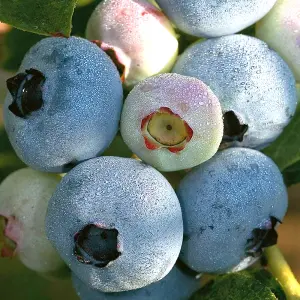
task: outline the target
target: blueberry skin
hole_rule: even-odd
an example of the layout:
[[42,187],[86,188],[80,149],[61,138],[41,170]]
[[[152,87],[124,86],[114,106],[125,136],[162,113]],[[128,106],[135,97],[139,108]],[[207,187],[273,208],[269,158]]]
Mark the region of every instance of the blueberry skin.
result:
[[277,0],[192,0],[185,1],[179,0],[156,0],[156,1],[163,11],[176,26],[182,31],[188,34],[200,37],[216,37],[235,33],[253,24],[267,14]]
[[217,273],[224,273],[230,271],[247,257],[246,250],[247,241],[251,238],[253,229],[258,228],[263,229],[271,215],[281,221],[287,211],[287,192],[280,171],[272,160],[260,152],[252,149],[242,148],[231,148],[219,152],[210,160],[195,168],[185,176],[178,186],[177,194],[182,208],[184,227],[184,239],[180,257],[188,266],[198,272]]
[[281,57],[286,61],[293,72],[297,82],[300,81],[300,53],[299,49],[300,45],[300,24],[299,20],[300,6],[299,0],[277,0],[275,5],[270,12],[255,25],[255,33],[256,37],[266,42],[271,47],[280,54]]
[[184,273],[176,266],[174,266],[170,273],[161,280],[155,283],[149,285],[143,288],[131,291],[124,292],[118,293],[104,293],[90,288],[86,285],[73,273],[72,276],[73,285],[77,293],[81,300],[111,300],[115,299],[130,300],[155,300],[184,300],[189,299],[190,296],[200,288],[200,281],[195,278]]
[[189,47],[179,58],[172,72],[188,76],[196,77],[209,86],[219,99],[223,112],[233,111],[239,119],[241,124],[248,124],[248,129],[242,142],[236,141],[231,144],[235,146],[246,147],[258,149],[264,148],[277,138],[293,116],[297,105],[297,98],[294,78],[292,72],[282,58],[265,43],[255,38],[239,34],[211,39],[197,43]]
[[[62,180],[50,200],[46,220],[46,234],[63,259],[77,276],[86,284],[93,288],[106,292],[118,292],[140,288],[162,279],[171,270],[179,255],[182,243],[183,233],[183,226],[181,208],[175,192],[167,180],[155,169],[143,163],[133,159],[114,157],[99,157],[82,163],[70,171]],[[117,259],[113,260],[106,266],[101,268],[91,265],[80,263],[74,255],[74,238],[77,233],[89,224],[98,224],[102,227],[116,229],[118,233],[118,248],[121,254]]]
[[31,48],[24,58],[19,73],[32,68],[43,73],[46,78],[42,88],[43,107],[33,112],[26,118],[17,117],[8,108],[13,99],[10,93],[7,94],[4,109],[4,115],[5,127],[11,143],[17,154],[26,164],[35,169],[48,172],[64,172],[77,163],[102,153],[109,145],[117,133],[123,99],[121,83],[118,72],[111,60],[99,47],[85,39],[74,37],[69,38],[45,38]]
[[[22,168],[8,175],[0,184],[0,225],[1,229],[0,258],[1,260],[3,247],[7,246],[3,237],[6,236],[15,246],[10,249],[14,249],[14,255],[28,268],[41,274],[58,277],[65,268],[65,264],[60,258],[57,252],[48,240],[45,231],[44,224],[49,200],[61,178],[61,177],[55,174],[49,174],[36,171],[29,168]],[[6,217],[5,231],[2,224],[3,217]],[[13,246],[9,242],[9,246]]]
[[[219,147],[222,140],[223,132],[223,121],[221,105],[219,101],[210,88],[197,79],[176,74],[165,73],[148,78],[135,86],[125,100],[122,112],[120,126],[120,130],[123,140],[134,153],[144,161],[159,170],[167,172],[191,168],[209,159],[215,154]],[[171,153],[166,146],[153,150],[145,146],[145,136],[141,125],[143,119],[159,109],[161,107],[166,107],[176,114],[192,129],[193,133],[192,138],[184,145],[182,150],[176,153]]]

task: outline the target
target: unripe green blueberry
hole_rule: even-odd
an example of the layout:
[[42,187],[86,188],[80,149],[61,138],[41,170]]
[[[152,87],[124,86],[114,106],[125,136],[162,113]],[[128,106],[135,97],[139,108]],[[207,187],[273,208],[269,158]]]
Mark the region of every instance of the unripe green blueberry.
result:
[[294,73],[296,80],[300,81],[300,0],[278,0],[270,12],[256,24],[256,36],[265,42],[282,56]]
[[131,88],[138,82],[150,76],[160,73],[164,73],[170,71],[177,57],[178,47],[178,42],[174,31],[170,22],[164,14],[157,8],[145,0],[106,0],[101,2],[91,16],[88,23],[86,31],[86,37],[91,40],[96,40],[100,41],[100,47],[109,54],[112,54],[114,59],[122,73],[122,77],[124,81],[124,86]]
[[208,86],[198,79],[177,74],[161,74],[147,79],[135,86],[126,99],[121,118],[121,134],[128,147],[141,159],[161,171],[169,172],[193,167],[211,158],[217,151],[223,137],[223,123],[221,107],[218,99]]
[[64,268],[64,263],[60,258],[56,251],[46,237],[44,224],[48,202],[61,178],[57,175],[43,173],[28,168],[24,168],[14,172],[7,177],[0,185],[0,226],[4,227],[3,236],[0,236],[0,256],[5,257],[10,257],[17,255],[23,264],[27,267],[35,271],[43,273],[54,273]]

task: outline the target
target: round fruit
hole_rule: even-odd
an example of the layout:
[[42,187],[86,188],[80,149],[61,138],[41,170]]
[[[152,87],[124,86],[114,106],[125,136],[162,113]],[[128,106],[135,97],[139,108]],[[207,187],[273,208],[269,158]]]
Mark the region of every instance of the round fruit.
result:
[[73,285],[77,293],[81,300],[111,300],[115,299],[130,300],[185,300],[189,298],[194,292],[200,288],[200,282],[196,278],[186,274],[176,266],[174,266],[170,273],[158,282],[151,284],[143,288],[131,291],[124,292],[118,293],[104,293],[90,288],[81,281],[76,275],[72,274]]
[[219,99],[224,115],[224,134],[222,147],[233,146],[238,146],[262,149],[276,139],[294,115],[297,103],[295,80],[291,71],[282,58],[274,51],[268,48],[267,44],[255,38],[243,35],[232,35],[213,39],[197,43],[188,48],[179,58],[172,72],[198,78],[208,85]]
[[109,145],[117,133],[123,98],[122,87],[118,72],[111,60],[97,45],[81,38],[73,37],[69,38],[47,38],[42,40],[30,49],[24,59],[17,75],[7,80],[8,93],[4,107],[4,115],[5,127],[11,143],[17,154],[26,164],[35,169],[50,172],[62,172],[67,171],[78,163],[102,153]]
[[179,185],[177,193],[182,208],[184,225],[184,239],[180,257],[189,267],[198,272],[213,273],[221,273],[232,271],[242,261],[246,267],[261,255],[263,248],[275,244],[277,240],[277,234],[274,227],[282,221],[287,209],[287,191],[280,171],[272,160],[260,152],[251,149],[239,148],[230,148],[217,153],[213,158],[189,172]]
[[167,275],[175,263],[181,248],[183,233],[182,215],[180,205],[175,193],[168,181],[157,171],[151,167],[134,159],[111,157],[101,157],[86,161],[72,169],[62,180],[50,201],[46,221],[46,229],[47,235],[70,268],[82,281],[90,287],[105,292],[118,292],[140,288],[157,281]]
[[162,74],[147,79],[138,84],[130,93],[125,101],[121,118],[121,134],[125,142],[128,146],[139,158],[162,171],[174,171],[193,167],[211,158],[217,151],[221,141],[223,133],[223,126],[222,113],[219,101],[210,88],[198,79],[176,74]]
[[140,81],[148,77],[156,74],[170,71],[177,57],[178,51],[178,42],[174,31],[171,24],[165,15],[156,7],[144,0],[106,0],[101,2],[93,13],[89,20],[86,31],[86,37],[91,40],[99,40],[101,48],[112,56],[121,71],[125,87],[131,88]]
[[163,11],[180,30],[188,34],[200,37],[217,37],[235,33],[253,24],[263,17],[272,8],[276,1],[277,0],[193,0],[188,0],[184,1],[180,0],[156,0]]
[[2,228],[0,234],[4,233],[0,238],[0,256],[5,257],[12,257],[16,254],[23,264],[34,271],[45,273],[54,273],[63,269],[64,264],[55,250],[47,239],[45,232],[44,225],[48,202],[61,178],[58,176],[43,173],[27,168],[13,172],[0,184],[0,227]]
[[271,47],[280,54],[282,58],[286,61],[294,73],[296,80],[300,82],[300,9],[300,4],[299,0],[278,0],[272,10],[262,19],[256,24],[256,36],[267,43]]

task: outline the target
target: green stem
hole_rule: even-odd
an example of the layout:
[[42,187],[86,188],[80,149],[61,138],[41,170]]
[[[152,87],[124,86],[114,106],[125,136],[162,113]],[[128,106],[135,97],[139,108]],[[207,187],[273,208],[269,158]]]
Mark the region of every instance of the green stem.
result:
[[271,272],[277,279],[282,286],[288,300],[300,300],[300,284],[299,284],[285,259],[280,250],[277,246],[267,247],[264,252],[267,258],[268,262],[268,267]]

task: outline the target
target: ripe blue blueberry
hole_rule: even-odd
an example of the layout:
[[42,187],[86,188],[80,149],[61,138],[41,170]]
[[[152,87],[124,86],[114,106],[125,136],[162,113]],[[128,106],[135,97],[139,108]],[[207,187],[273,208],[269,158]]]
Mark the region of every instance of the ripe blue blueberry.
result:
[[197,43],[188,48],[179,58],[173,69],[173,72],[198,78],[211,88],[220,101],[224,116],[224,134],[222,147],[233,146],[239,146],[260,149],[265,147],[277,138],[293,116],[297,105],[297,98],[294,78],[292,72],[282,58],[265,43],[255,38],[239,34],[216,38]]
[[167,180],[155,169],[145,164],[133,159],[114,157],[100,157],[83,162],[73,169],[64,177],[50,200],[46,221],[46,229],[47,235],[70,268],[83,282],[93,288],[106,292],[118,292],[140,288],[162,279],[171,270],[179,255],[183,236],[183,229],[181,208],[176,194]]
[[287,209],[287,192],[280,171],[272,160],[260,152],[252,149],[244,148],[231,148],[219,152],[210,160],[195,168],[186,175],[180,183],[177,193],[182,208],[184,227],[184,239],[180,257],[189,267],[198,272],[217,273],[224,273],[236,268],[241,262],[247,265],[262,253],[262,248],[275,244],[277,240],[277,234],[274,227],[282,221]]
[[186,1],[178,0],[156,0],[163,11],[180,30],[188,34],[200,37],[216,37],[235,33],[253,24],[264,16],[272,8],[276,1],[277,0],[203,0],[190,0]]
[[90,288],[86,285],[73,273],[72,276],[73,285],[77,293],[81,300],[111,300],[115,299],[130,300],[185,300],[189,298],[195,291],[199,289],[201,283],[196,278],[190,275],[183,272],[180,268],[175,265],[171,271],[164,278],[157,282],[149,285],[143,288],[131,291],[124,292],[118,293],[104,293]]
[[5,127],[12,145],[19,157],[28,165],[38,170],[50,172],[64,172],[79,162],[102,153],[109,146],[117,131],[122,105],[122,86],[117,69],[109,57],[96,45],[82,38],[70,37],[72,38],[48,38],[44,39],[31,48],[24,59],[17,75],[7,80],[8,93],[4,107],[4,115]]

